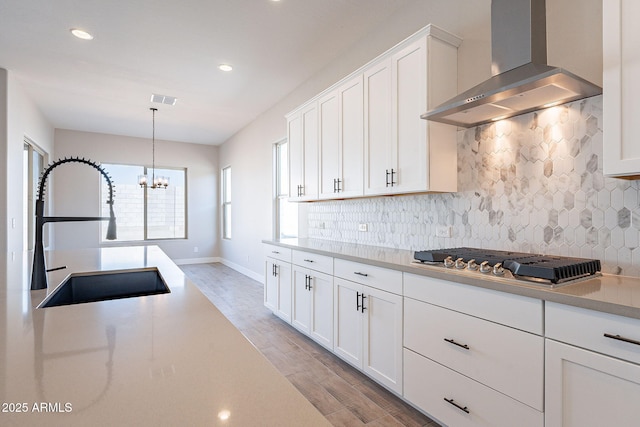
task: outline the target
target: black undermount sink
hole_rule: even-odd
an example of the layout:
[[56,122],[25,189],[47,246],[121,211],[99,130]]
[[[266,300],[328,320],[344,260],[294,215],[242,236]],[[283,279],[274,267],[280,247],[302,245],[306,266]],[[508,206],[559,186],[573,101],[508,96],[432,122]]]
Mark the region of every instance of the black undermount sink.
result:
[[37,308],[43,308],[64,305],[76,304],[142,296],[169,293],[169,289],[156,268],[105,273],[103,272],[71,275],[40,303]]

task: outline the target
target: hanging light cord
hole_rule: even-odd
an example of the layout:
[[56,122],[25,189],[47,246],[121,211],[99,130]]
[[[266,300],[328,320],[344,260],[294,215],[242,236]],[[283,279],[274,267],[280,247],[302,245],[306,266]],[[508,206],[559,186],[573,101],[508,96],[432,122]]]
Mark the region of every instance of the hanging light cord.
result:
[[150,108],[152,111],[152,181],[151,185],[153,189],[156,185],[155,180],[155,113],[157,110],[157,108]]

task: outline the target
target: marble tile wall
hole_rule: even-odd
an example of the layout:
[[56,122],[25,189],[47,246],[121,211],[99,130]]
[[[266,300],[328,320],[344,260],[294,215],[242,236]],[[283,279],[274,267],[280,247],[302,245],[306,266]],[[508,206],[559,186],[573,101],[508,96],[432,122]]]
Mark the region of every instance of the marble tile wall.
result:
[[[458,192],[451,194],[428,194],[321,202],[310,204],[308,210],[308,236],[314,238],[414,250],[463,246],[510,250],[601,259],[604,272],[640,277],[640,181],[609,178],[603,175],[602,97],[598,96],[458,132]],[[436,237],[437,228],[451,226],[451,237]],[[360,223],[368,224],[368,232],[357,231]]]

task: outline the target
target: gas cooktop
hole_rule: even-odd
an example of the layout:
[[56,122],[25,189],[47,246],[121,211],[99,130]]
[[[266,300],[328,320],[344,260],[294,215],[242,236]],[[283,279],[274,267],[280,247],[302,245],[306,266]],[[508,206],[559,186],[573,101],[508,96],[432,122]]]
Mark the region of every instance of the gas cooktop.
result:
[[413,254],[416,262],[428,265],[437,265],[454,270],[480,274],[486,277],[503,277],[543,284],[553,287],[558,285],[572,283],[580,279],[589,278],[600,274],[601,264],[599,260],[576,258],[557,256],[462,247],[457,248],[417,251]]

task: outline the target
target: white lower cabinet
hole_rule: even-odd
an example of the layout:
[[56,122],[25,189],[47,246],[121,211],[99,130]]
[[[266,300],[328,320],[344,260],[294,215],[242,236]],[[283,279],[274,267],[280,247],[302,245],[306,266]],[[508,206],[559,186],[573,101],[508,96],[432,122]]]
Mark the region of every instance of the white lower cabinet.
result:
[[543,414],[528,406],[514,400],[509,397],[410,350],[404,349],[405,378],[404,387],[404,398],[423,410],[440,422],[448,426],[463,427],[471,426],[502,427],[542,427],[544,423]]
[[545,309],[546,327],[545,372],[545,421],[547,427],[594,427],[606,426],[627,427],[640,425],[640,414],[637,409],[640,394],[640,320],[607,314],[590,310],[553,303],[547,303]]
[[295,265],[293,265],[293,282],[292,286],[293,296],[292,325],[328,349],[333,351],[333,276]]
[[273,312],[287,322],[291,322],[292,299],[291,282],[291,264],[272,258],[267,257],[265,264],[265,277],[264,300],[265,306],[272,310]]
[[402,296],[336,277],[334,281],[334,353],[344,360],[362,370],[372,378],[391,390],[401,394],[403,377],[402,372]]
[[627,427],[636,427],[640,425],[640,414],[637,409],[640,398],[640,366],[608,356],[548,339],[546,344],[545,403],[546,407],[545,422],[546,427],[600,427],[604,426]]

